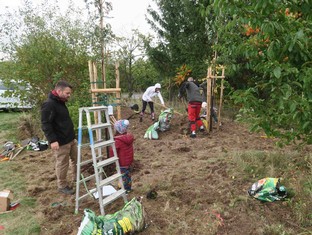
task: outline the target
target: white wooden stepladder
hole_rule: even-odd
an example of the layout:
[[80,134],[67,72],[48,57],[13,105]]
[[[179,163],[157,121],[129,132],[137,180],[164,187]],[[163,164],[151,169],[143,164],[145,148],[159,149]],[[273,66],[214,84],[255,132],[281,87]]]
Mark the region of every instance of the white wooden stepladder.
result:
[[[124,202],[127,202],[126,190],[124,188],[122,180],[122,176],[119,163],[114,139],[107,106],[98,106],[94,107],[87,107],[79,108],[78,144],[77,159],[77,169],[76,192],[76,198],[75,213],[78,214],[79,205],[79,201],[90,195],[92,195],[97,192],[101,214],[104,215],[104,206],[112,202],[120,197],[123,197]],[[114,182],[119,184],[120,189],[107,197],[103,197],[103,187],[114,183]],[[86,177],[81,176],[81,167],[93,162],[94,174]],[[117,173],[110,176],[106,177],[103,167],[107,166],[115,163]],[[90,147],[92,159],[82,159],[82,147]],[[88,129],[89,143],[83,143],[82,135],[83,133],[83,129]],[[95,177],[95,188],[89,190],[86,182],[90,181]],[[86,115],[87,126],[83,126],[83,116],[84,111]],[[97,123],[93,124],[90,113],[94,113],[94,119],[97,119]],[[110,157],[108,149],[110,146],[113,150],[114,156]],[[84,185],[86,192],[81,193],[80,183]]]

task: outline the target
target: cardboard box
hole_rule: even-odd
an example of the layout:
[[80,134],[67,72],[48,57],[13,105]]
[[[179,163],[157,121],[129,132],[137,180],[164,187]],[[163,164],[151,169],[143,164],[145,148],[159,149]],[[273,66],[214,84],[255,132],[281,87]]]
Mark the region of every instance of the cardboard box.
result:
[[8,190],[2,190],[4,191],[0,191],[0,213],[3,212],[4,212],[10,209],[10,203],[13,198],[13,194],[12,191]]

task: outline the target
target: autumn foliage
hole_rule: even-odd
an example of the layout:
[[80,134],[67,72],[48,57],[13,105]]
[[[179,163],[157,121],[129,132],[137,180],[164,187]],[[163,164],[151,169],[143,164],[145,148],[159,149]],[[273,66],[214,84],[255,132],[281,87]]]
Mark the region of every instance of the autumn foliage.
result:
[[174,76],[174,81],[176,85],[180,86],[187,78],[191,73],[193,71],[189,68],[188,68],[184,63],[181,67],[177,68],[177,73],[175,77]]
[[245,34],[246,36],[250,36],[256,34],[260,32],[260,30],[257,26],[254,30],[251,26],[247,25],[244,25],[244,27],[246,30]]

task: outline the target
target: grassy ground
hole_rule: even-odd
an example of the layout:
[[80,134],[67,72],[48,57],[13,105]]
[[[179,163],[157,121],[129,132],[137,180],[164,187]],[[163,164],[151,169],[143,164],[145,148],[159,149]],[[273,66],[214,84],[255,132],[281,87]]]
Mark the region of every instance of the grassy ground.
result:
[[[194,142],[178,133],[182,118],[177,115],[176,128],[167,133],[160,142],[147,141],[142,138],[144,130],[141,125],[148,126],[148,115],[143,123],[139,123],[136,115],[131,121],[131,131],[136,134],[136,154],[137,168],[133,175],[135,196],[145,195],[147,190],[156,187],[159,195],[156,201],[145,201],[144,205],[153,222],[141,235],[166,234],[191,234],[190,230],[198,234],[248,234],[253,229],[253,234],[302,234],[311,234],[312,220],[312,155],[309,147],[304,151],[295,148],[272,150],[271,140],[252,135],[242,127],[229,121],[224,125],[224,129],[207,138],[199,138]],[[8,235],[49,234],[74,234],[81,221],[81,215],[73,215],[73,202],[71,198],[67,199],[68,206],[61,208],[51,208],[51,202],[62,199],[55,191],[55,181],[51,157],[47,155],[23,159],[21,155],[14,161],[0,162],[0,190],[8,188],[14,191],[14,201],[19,199],[20,205],[15,211],[0,215],[0,226],[4,227],[0,234]],[[281,177],[282,184],[286,186],[290,197],[282,203],[263,204],[247,195],[246,190],[254,181],[267,176]],[[0,113],[0,147],[7,141],[18,142],[17,128],[21,122],[20,118],[29,121],[33,120],[20,113]],[[213,215],[208,214],[209,211],[218,211],[224,220],[223,226]],[[89,206],[98,209],[96,203],[92,202]],[[183,113],[183,106],[178,110]],[[203,218],[208,221],[202,223]],[[184,177],[188,175],[193,177]]]
[[8,113],[0,111],[0,118],[1,122],[0,129],[0,138],[1,142],[6,141],[16,141],[17,139],[15,135],[16,134],[15,131],[18,124],[17,120],[21,113],[15,112]]
[[[16,202],[19,201],[21,206],[17,207],[18,213],[10,212],[11,213],[0,214],[0,225],[4,227],[6,232],[5,234],[11,235],[22,234],[40,234],[40,223],[36,220],[35,216],[36,204],[36,199],[26,196],[25,192],[27,183],[23,174],[19,170],[21,163],[16,161],[5,161],[0,163],[0,175],[2,176],[2,180],[0,180],[0,190],[9,189],[13,191],[13,198],[12,202]],[[19,117],[24,114],[17,112],[12,112],[8,113],[0,112],[0,118],[1,122],[0,129],[0,133],[1,153],[3,144],[8,141],[12,141],[15,143],[19,143],[17,136],[17,128],[19,124]],[[3,234],[1,230],[0,229],[0,234]]]

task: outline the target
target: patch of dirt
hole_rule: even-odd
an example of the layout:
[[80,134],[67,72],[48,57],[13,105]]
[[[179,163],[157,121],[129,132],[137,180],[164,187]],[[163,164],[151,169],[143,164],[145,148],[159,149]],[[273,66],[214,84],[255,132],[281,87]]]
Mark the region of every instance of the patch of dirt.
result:
[[[144,235],[165,234],[262,234],[266,224],[281,224],[290,231],[296,231],[297,227],[286,221],[295,221],[287,205],[282,202],[262,203],[248,196],[247,191],[254,179],[247,182],[239,174],[231,171],[233,165],[232,156],[238,152],[253,150],[271,151],[275,149],[274,141],[249,132],[246,127],[231,120],[222,120],[223,124],[219,131],[214,125],[213,131],[208,134],[198,133],[197,139],[191,139],[188,134],[188,125],[187,116],[175,114],[171,124],[171,129],[159,134],[159,140],[147,140],[143,138],[146,129],[153,123],[147,115],[141,123],[137,114],[130,119],[129,131],[135,135],[135,160],[132,173],[133,191],[128,195],[128,199],[139,196],[143,196],[143,202],[147,215],[147,227],[140,234]],[[43,227],[42,234],[77,234],[83,215],[83,209],[90,208],[98,215],[100,215],[98,201],[89,198],[80,202],[79,213],[74,215],[75,205],[75,195],[71,196],[63,195],[57,192],[56,179],[54,172],[54,161],[49,150],[42,152],[25,152],[16,161],[22,161],[21,171],[25,172],[28,184],[27,193],[31,196],[36,198],[39,206],[36,213],[43,221]],[[106,213],[113,213],[123,208],[123,200],[119,199],[105,208]],[[129,108],[122,108],[122,119],[131,116],[132,112]],[[155,199],[149,199],[145,196],[152,190],[158,193]],[[92,174],[94,169],[87,164],[82,171]]]

